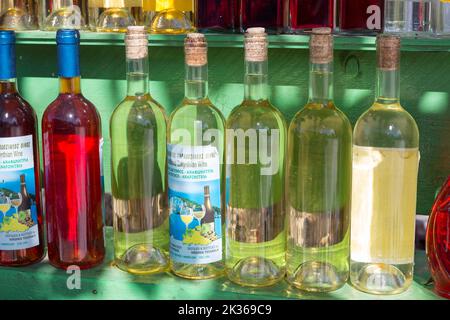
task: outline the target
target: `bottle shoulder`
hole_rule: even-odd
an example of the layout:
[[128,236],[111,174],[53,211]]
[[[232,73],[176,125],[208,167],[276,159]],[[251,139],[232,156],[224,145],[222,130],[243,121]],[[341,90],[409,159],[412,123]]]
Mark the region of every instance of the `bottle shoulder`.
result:
[[161,105],[149,95],[147,96],[138,97],[134,96],[132,97],[128,96],[117,105],[112,114],[110,120],[111,125],[116,124],[125,123],[130,121],[135,122],[149,123],[156,122],[164,122],[164,125],[167,121],[166,113],[162,105]]
[[286,129],[286,120],[282,113],[273,105],[268,101],[264,101],[260,103],[256,103],[245,101],[233,109],[227,120],[227,128],[234,129],[247,129],[251,128],[260,129],[266,128],[273,129]]
[[376,103],[359,117],[355,125],[354,132],[354,142],[356,145],[365,146],[404,148],[417,148],[419,145],[419,132],[417,124],[413,117],[399,104],[387,105],[381,105]]
[[7,127],[28,126],[34,126],[37,121],[37,117],[35,111],[27,101],[21,97],[19,93],[14,93],[12,94],[0,94],[0,123],[3,128]]
[[224,127],[225,123],[225,119],[221,111],[208,99],[199,100],[195,103],[185,98],[182,103],[172,112],[169,118],[169,123],[171,127],[175,123],[182,122],[186,124],[192,124],[193,126],[193,121],[201,121],[210,125],[214,125],[215,122],[217,126]]

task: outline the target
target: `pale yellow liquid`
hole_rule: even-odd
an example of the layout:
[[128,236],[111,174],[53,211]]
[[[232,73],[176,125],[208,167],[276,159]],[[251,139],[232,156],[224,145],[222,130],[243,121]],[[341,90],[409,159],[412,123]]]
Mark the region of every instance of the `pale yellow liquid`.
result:
[[181,219],[186,225],[190,224],[193,220],[193,216],[191,215],[180,215]]
[[11,208],[11,204],[0,204],[0,211],[4,213],[6,213]]
[[199,220],[203,219],[205,215],[205,211],[198,211],[194,212],[194,214],[195,218]]
[[393,278],[400,276],[403,282],[407,283],[412,281],[412,270],[414,259],[414,247],[417,181],[419,158],[419,152],[417,148],[406,149],[392,148],[380,148],[353,146],[353,176],[351,222],[351,254],[352,270],[351,275],[353,283],[361,282],[362,278],[371,278],[373,283],[380,281],[375,274],[384,272],[396,274]]
[[11,200],[11,205],[15,207],[16,207],[20,206],[21,202],[21,200],[19,199],[13,199],[15,200]]

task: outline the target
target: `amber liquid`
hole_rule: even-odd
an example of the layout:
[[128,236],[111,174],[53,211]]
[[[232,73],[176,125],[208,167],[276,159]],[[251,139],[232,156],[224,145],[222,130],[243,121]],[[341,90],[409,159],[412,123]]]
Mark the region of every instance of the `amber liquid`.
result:
[[0,250],[0,265],[7,266],[25,266],[40,261],[44,255],[44,251],[42,223],[43,223],[40,199],[38,140],[37,137],[37,120],[35,112],[27,102],[19,95],[13,82],[4,82],[0,81],[0,137],[9,137],[33,135],[33,155],[35,166],[35,190],[37,215],[38,219],[39,241],[39,245],[31,248],[18,250]]

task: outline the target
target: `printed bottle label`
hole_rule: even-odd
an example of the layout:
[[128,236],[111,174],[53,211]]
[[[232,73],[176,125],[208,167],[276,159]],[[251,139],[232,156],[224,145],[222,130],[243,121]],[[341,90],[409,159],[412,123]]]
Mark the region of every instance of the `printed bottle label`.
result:
[[31,248],[39,245],[39,237],[36,202],[34,162],[33,153],[33,138],[31,134],[26,136],[6,138],[0,138],[0,250],[18,250]]
[[217,149],[211,146],[194,146],[168,145],[168,177],[170,212],[170,255],[174,262],[190,264],[207,264],[222,260],[222,236],[221,203],[220,162],[220,155]]

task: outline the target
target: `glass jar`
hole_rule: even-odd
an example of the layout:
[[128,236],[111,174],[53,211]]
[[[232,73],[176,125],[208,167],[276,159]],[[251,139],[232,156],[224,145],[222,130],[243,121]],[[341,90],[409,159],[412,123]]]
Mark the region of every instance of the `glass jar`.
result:
[[0,0],[0,29],[15,30],[33,30],[38,28],[37,15],[37,0]]
[[146,26],[148,26],[151,33],[164,34],[182,34],[195,31],[194,20],[194,0],[143,0],[144,22]]
[[87,6],[88,0],[40,0],[39,5],[39,26],[41,30],[52,31],[59,29],[85,29],[88,27],[87,14]]
[[92,31],[103,32],[126,32],[128,26],[141,25],[143,21],[142,8],[142,4],[143,0],[89,0],[88,4],[89,8],[89,26]]

